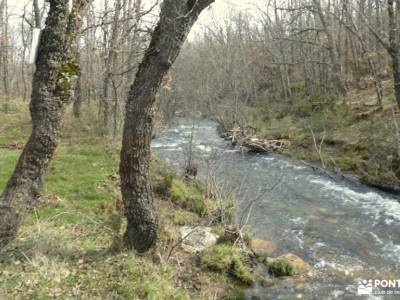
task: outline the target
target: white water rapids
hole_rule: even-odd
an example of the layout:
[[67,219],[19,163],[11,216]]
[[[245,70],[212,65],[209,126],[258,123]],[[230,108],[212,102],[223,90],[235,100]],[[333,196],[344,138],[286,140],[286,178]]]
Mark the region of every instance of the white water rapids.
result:
[[[361,299],[356,294],[357,282],[363,279],[400,279],[400,203],[396,197],[365,186],[337,179],[315,171],[303,163],[278,155],[257,155],[238,152],[231,149],[229,144],[217,135],[215,122],[197,121],[193,127],[193,120],[178,118],[171,128],[153,140],[152,149],[159,158],[167,160],[178,170],[182,170],[190,134],[194,132],[193,146],[196,160],[200,167],[200,174],[204,175],[208,166],[213,166],[219,180],[232,187],[241,187],[238,197],[238,216],[251,199],[257,199],[252,210],[247,228],[256,237],[275,242],[278,247],[278,255],[290,252],[298,255],[315,268],[319,276],[305,284],[277,284],[268,288],[257,286],[247,291],[248,299],[294,299],[300,297],[304,299]],[[369,296],[363,299],[400,299],[399,296]],[[269,189],[276,184],[275,189]]]

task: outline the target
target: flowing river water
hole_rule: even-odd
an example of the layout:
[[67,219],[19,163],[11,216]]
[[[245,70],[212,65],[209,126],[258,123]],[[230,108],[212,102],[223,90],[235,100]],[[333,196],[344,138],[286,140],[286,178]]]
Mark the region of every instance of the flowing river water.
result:
[[217,178],[231,187],[241,187],[237,201],[237,216],[255,199],[250,215],[247,228],[255,237],[276,243],[278,250],[277,255],[291,253],[297,255],[313,266],[317,275],[307,282],[299,283],[295,281],[279,280],[270,286],[256,286],[245,291],[249,299],[400,299],[400,295],[394,296],[373,295],[369,296],[357,296],[358,280],[371,279],[400,279],[400,203],[396,197],[363,185],[333,177],[315,170],[302,162],[279,155],[258,155],[232,150],[229,144],[218,136],[216,123],[209,121],[195,121],[188,119],[177,119],[168,130],[161,134],[152,141],[152,148],[157,157],[168,161],[180,171],[184,163],[190,138],[193,132],[193,147],[195,158],[200,167],[200,176],[206,174],[206,169],[212,166],[215,170]]

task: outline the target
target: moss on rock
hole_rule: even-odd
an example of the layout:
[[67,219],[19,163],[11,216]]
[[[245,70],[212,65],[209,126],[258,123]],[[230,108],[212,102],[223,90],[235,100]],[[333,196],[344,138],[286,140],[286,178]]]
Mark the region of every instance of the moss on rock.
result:
[[294,254],[289,253],[275,258],[267,258],[263,261],[267,266],[270,274],[277,277],[285,276],[300,275],[309,275],[313,273],[313,269],[310,265]]
[[294,270],[290,263],[286,261],[282,261],[278,260],[279,261],[275,261],[268,263],[268,272],[273,276],[278,277],[287,276],[291,276],[294,274]]
[[252,273],[250,269],[246,264],[246,256],[237,249],[230,244],[217,244],[211,248],[206,250],[202,252],[201,256],[201,260],[204,266],[213,271],[218,272],[224,272],[230,275],[241,284],[250,285],[255,281],[254,275]]

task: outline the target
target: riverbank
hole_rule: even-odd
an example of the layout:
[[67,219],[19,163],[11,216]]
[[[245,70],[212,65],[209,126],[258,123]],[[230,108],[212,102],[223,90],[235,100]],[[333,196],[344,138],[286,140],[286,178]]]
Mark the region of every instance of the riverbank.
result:
[[285,103],[275,103],[267,100],[267,96],[261,97],[258,102],[247,108],[244,114],[252,116],[246,119],[245,123],[251,125],[248,131],[261,139],[290,141],[290,147],[283,147],[279,153],[297,159],[321,166],[332,171],[353,177],[365,184],[388,192],[400,194],[400,158],[398,152],[398,143],[396,135],[396,126],[393,115],[394,100],[392,82],[387,80],[384,84],[384,96],[383,109],[379,110],[375,105],[376,101],[373,88],[359,91],[351,90],[345,101],[332,95],[320,95],[305,97],[299,97]]
[[[244,151],[231,151],[231,145],[217,134],[217,122],[182,118],[174,120],[169,129],[155,139],[152,144],[154,154],[158,157],[170,162],[176,170],[182,170],[185,166],[188,141],[192,141],[191,148],[198,166],[199,174],[202,178],[209,178],[209,174],[218,174],[218,179],[229,189],[236,191],[237,217],[239,224],[246,224],[245,230],[261,241],[255,242],[264,245],[269,257],[275,257],[292,253],[306,261],[315,271],[316,275],[301,282],[294,280],[273,280],[265,285],[257,285],[246,291],[249,298],[253,296],[263,299],[276,299],[283,295],[290,299],[299,297],[325,299],[340,299],[348,295],[350,299],[356,295],[357,281],[361,278],[396,278],[400,269],[398,264],[400,207],[396,198],[389,194],[383,193],[364,185],[337,179],[328,172],[317,172],[306,163],[277,154],[263,155],[248,154]],[[193,139],[189,139],[193,131],[193,123],[195,123]]]
[[[121,240],[125,224],[122,211],[117,173],[119,156],[119,142],[106,141],[97,133],[99,129],[94,126],[95,114],[88,110],[84,121],[74,119],[69,112],[64,126],[61,142],[45,176],[44,194],[38,207],[26,218],[16,239],[0,252],[0,299],[48,299],[52,298],[129,299],[206,299],[228,295],[235,291],[236,283],[225,274],[209,271],[201,262],[193,264],[193,256],[180,246],[180,228],[184,226],[204,226],[209,220],[193,211],[192,206],[184,207],[171,201],[170,189],[175,188],[173,195],[183,201],[188,187],[180,178],[174,179],[172,187],[164,184],[172,175],[164,173],[161,162],[153,161],[151,176],[156,192],[155,205],[161,221],[157,248],[149,254],[140,256],[123,248]],[[30,131],[30,120],[28,112],[28,103],[20,101],[10,101],[5,109],[0,109],[0,191],[5,187]],[[221,229],[217,224],[210,227],[214,232]],[[202,211],[207,211],[197,193]],[[172,252],[171,246],[177,244]]]
[[[270,258],[276,256],[274,243],[262,240],[244,238],[233,226],[235,207],[231,201],[224,201],[223,206],[217,197],[206,197],[204,182],[188,181],[178,176],[162,161],[153,158],[151,166],[151,180],[155,195],[155,205],[160,221],[159,237],[156,248],[146,255],[138,255],[123,248],[122,240],[125,224],[120,196],[118,174],[119,142],[111,140],[105,141],[98,133],[99,129],[91,124],[96,116],[87,111],[88,118],[84,121],[73,119],[69,112],[64,125],[61,142],[45,176],[44,194],[39,205],[25,220],[16,239],[4,249],[0,249],[0,299],[26,298],[35,299],[60,298],[127,299],[244,299],[244,288],[257,284],[272,284],[275,280],[265,272],[267,265],[275,276],[297,275],[288,277],[287,282],[303,280],[310,269],[307,263],[292,255],[275,260]],[[17,101],[8,103],[7,110],[0,110],[0,192],[4,187],[29,136],[30,124],[27,103]]]

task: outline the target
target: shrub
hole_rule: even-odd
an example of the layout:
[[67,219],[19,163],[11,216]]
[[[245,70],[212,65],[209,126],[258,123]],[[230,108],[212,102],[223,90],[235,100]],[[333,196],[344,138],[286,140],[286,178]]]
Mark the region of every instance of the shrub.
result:
[[203,216],[206,211],[206,207],[202,185],[198,181],[191,182],[187,182],[181,179],[173,178],[171,182],[170,193],[172,201],[181,207],[188,210],[196,213],[200,216]]
[[206,250],[202,253],[201,258],[202,263],[209,269],[216,272],[225,272],[232,276],[234,279],[243,284],[249,285],[254,282],[254,277],[249,268],[246,266],[244,254],[240,253],[238,249],[234,248],[231,244],[218,244],[209,249]]
[[293,103],[289,103],[283,107],[281,114],[284,116],[289,115],[293,115],[298,118],[306,118],[310,117],[316,113],[321,112],[325,110],[333,110],[337,103],[339,98],[335,95],[331,94],[317,94],[304,98],[298,98],[293,101]]
[[220,272],[224,272],[228,270],[232,262],[233,258],[235,254],[234,248],[229,244],[218,244],[211,248],[204,251],[201,256],[201,260],[206,267],[213,271]]
[[233,277],[240,282],[247,285],[251,285],[254,281],[254,277],[247,266],[244,263],[239,256],[234,256],[232,261],[231,268],[231,272]]
[[231,224],[233,222],[235,215],[235,208],[233,200],[229,199],[219,200],[206,199],[204,203],[205,203],[205,213],[210,221],[211,221],[215,224],[219,223],[223,223],[225,225]]
[[354,155],[348,154],[348,156],[342,155],[335,157],[334,161],[337,166],[343,171],[348,171],[357,170],[359,166],[362,161],[362,159],[360,159],[360,157]]
[[288,276],[292,276],[294,274],[294,270],[292,266],[287,262],[280,260],[276,261],[275,261],[268,263],[268,272],[272,275],[276,277]]
[[160,167],[158,163],[156,164],[152,164],[150,174],[150,176],[153,188],[153,191],[160,196],[165,197],[169,196],[171,185],[172,187],[172,182],[176,176],[174,172],[164,164],[160,164],[163,166],[161,166]]

